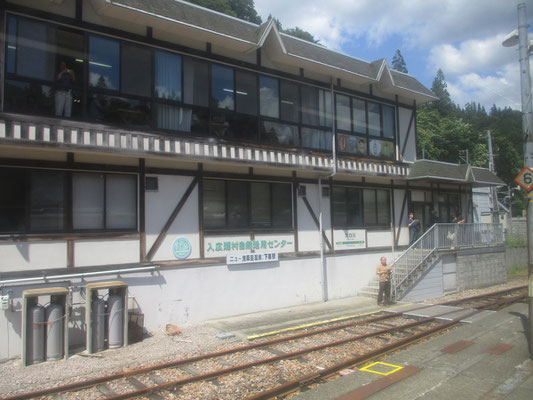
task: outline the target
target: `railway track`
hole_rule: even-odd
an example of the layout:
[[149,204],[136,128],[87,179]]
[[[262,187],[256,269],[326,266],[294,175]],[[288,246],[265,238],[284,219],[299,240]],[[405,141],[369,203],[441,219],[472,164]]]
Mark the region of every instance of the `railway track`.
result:
[[[394,311],[382,312],[373,317],[319,327],[295,334],[276,337],[229,349],[92,379],[5,398],[11,400],[40,398],[53,399],[65,398],[94,399],[126,399],[131,398],[164,399],[172,398],[181,399],[268,399],[285,395],[336,375],[343,369],[357,366],[453,327],[466,317],[487,309],[498,309],[527,297],[527,286],[461,299],[447,301],[439,305],[459,305],[470,310],[460,317],[446,321],[433,317],[409,319]],[[419,304],[416,308],[422,310],[433,305]]]

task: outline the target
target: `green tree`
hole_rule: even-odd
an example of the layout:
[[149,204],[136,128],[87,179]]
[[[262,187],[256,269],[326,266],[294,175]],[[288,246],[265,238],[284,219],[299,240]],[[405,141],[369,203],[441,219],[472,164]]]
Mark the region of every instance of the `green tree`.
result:
[[405,61],[399,49],[397,49],[395,55],[393,56],[392,63],[392,68],[396,70],[404,73],[408,73],[408,72]]
[[316,40],[312,34],[306,31],[305,31],[298,27],[287,29],[283,29],[282,25],[279,19],[275,18],[274,18],[270,15],[269,14],[269,18],[273,18],[274,21],[278,30],[279,31],[298,38],[314,43],[319,44],[319,40]]
[[452,101],[449,93],[447,89],[447,85],[443,71],[439,68],[436,76],[433,81],[431,89],[432,91],[439,99],[431,104],[439,111],[439,113],[444,116],[452,113],[454,109],[454,105]]
[[253,0],[188,0],[188,2],[207,8],[229,15],[257,24],[262,24],[261,18],[257,13],[255,9]]

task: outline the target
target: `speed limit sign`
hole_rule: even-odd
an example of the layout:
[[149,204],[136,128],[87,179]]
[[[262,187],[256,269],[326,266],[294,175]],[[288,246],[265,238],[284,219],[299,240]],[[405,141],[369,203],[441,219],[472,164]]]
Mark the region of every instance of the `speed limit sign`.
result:
[[533,170],[527,166],[523,168],[523,169],[514,180],[523,188],[527,191],[529,192],[533,187]]

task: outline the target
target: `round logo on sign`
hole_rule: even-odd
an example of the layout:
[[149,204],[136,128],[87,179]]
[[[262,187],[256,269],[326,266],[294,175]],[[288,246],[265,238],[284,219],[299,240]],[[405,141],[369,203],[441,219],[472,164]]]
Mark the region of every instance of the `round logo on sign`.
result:
[[173,242],[172,247],[172,251],[175,257],[179,259],[185,259],[189,257],[191,253],[192,249],[191,243],[190,243],[188,239],[184,238],[178,238]]

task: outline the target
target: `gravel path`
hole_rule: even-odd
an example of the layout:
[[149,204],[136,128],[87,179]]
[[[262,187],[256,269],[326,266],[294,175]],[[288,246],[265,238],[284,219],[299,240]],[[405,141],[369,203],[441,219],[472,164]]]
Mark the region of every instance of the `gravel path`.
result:
[[[156,332],[142,341],[123,348],[107,350],[103,352],[91,355],[80,353],[75,354],[67,360],[48,362],[22,367],[20,359],[6,361],[0,364],[0,396],[7,396],[19,393],[32,391],[96,377],[111,373],[116,373],[130,369],[188,357],[199,354],[237,346],[243,343],[235,339],[219,339],[215,337],[220,332],[205,324],[181,327],[181,334],[176,336],[169,336],[162,332]],[[482,289],[470,290],[446,296],[446,300],[471,296],[521,285],[527,284],[527,276],[511,276],[507,283]],[[427,302],[439,302],[438,298]]]

